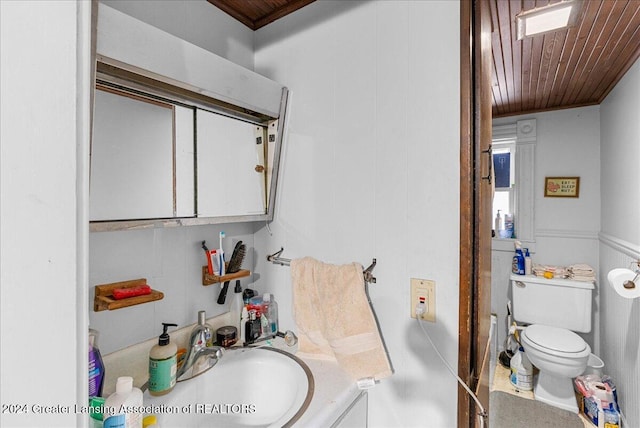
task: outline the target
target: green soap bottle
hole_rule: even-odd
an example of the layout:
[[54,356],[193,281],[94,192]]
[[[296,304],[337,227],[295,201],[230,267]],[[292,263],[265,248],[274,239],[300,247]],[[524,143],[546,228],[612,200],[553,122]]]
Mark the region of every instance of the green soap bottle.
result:
[[159,336],[158,343],[151,348],[149,355],[149,393],[154,396],[160,396],[169,393],[174,387],[176,383],[177,365],[177,346],[173,343],[171,343],[169,334],[167,333],[168,327],[172,326],[177,327],[177,324],[163,323],[163,333]]

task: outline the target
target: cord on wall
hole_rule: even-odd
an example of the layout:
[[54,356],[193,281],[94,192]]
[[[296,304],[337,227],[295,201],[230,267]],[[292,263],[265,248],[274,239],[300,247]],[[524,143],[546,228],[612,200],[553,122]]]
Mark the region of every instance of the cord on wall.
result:
[[459,383],[467,392],[475,402],[480,410],[477,414],[479,418],[480,426],[482,428],[485,426],[485,419],[489,416],[477,397],[464,381],[456,374],[438,350],[427,331],[424,327],[422,321],[421,323],[422,316],[426,311],[426,307],[423,299],[417,304],[415,310],[417,322],[433,348],[450,373],[456,378]]

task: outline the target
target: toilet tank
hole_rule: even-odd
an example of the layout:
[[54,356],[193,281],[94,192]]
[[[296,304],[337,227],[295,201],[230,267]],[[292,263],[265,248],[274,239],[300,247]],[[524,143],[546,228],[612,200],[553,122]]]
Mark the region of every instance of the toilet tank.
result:
[[592,292],[595,287],[593,283],[563,279],[548,279],[531,275],[511,275],[512,301],[512,313],[514,320],[520,323],[533,324],[541,324],[568,329],[577,332],[587,333],[591,331],[591,324]]

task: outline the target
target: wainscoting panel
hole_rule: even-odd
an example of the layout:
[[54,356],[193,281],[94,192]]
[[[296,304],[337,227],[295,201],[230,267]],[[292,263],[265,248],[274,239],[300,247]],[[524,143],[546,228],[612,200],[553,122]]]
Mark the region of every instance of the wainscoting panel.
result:
[[618,295],[608,283],[607,274],[611,269],[625,267],[629,267],[631,263],[640,259],[640,252],[636,245],[600,234],[600,264],[599,271],[600,295],[600,356],[605,363],[604,372],[612,377],[617,387],[620,407],[624,414],[626,422],[625,426],[640,427],[640,299],[627,299]]

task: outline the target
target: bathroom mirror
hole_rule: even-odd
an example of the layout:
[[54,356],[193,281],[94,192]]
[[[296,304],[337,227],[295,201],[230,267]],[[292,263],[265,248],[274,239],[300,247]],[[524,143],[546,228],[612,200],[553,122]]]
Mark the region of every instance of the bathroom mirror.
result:
[[193,182],[193,110],[181,106],[99,85],[95,93],[93,138],[92,142],[90,174],[90,220],[95,221],[133,220],[194,215]]

